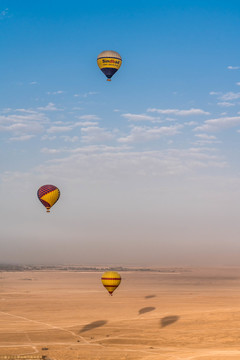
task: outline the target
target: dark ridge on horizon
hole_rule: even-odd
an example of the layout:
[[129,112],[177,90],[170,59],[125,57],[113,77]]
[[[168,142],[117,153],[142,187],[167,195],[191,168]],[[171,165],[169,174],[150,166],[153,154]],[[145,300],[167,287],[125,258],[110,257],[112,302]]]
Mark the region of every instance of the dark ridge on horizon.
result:
[[96,272],[111,271],[132,271],[136,272],[141,271],[155,272],[168,273],[175,273],[180,271],[185,272],[191,271],[190,269],[184,268],[174,268],[176,267],[168,268],[169,267],[163,268],[159,268],[137,267],[127,267],[115,266],[117,267],[110,266],[106,267],[94,266],[68,265],[29,265],[7,264],[0,264],[0,271],[12,271],[16,272],[31,271],[57,271],[55,270],[62,271],[77,271],[75,272],[87,271],[91,272],[92,271]]

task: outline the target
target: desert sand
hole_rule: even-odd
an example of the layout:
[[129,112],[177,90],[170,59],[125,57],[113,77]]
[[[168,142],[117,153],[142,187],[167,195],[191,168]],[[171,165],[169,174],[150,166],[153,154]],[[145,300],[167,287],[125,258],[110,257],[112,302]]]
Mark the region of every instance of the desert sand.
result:
[[240,360],[240,268],[186,268],[162,273],[156,271],[131,271],[121,272],[122,282],[111,298],[100,282],[101,272],[42,271],[2,272],[0,280],[0,355],[15,354],[32,354],[47,355],[50,359],[61,360],[103,360],[118,359],[137,360],[141,359],[154,360]]

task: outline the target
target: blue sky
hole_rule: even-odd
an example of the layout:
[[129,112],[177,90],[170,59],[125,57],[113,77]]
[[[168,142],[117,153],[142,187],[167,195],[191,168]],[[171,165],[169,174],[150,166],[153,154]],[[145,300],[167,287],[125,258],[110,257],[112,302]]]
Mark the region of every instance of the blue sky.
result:
[[[240,248],[238,242],[239,224],[238,220],[239,204],[240,70],[239,30],[240,5],[238,1],[124,1],[110,5],[95,1],[69,1],[32,2],[0,1],[1,86],[0,107],[0,175],[2,246],[0,261],[38,263],[76,262],[81,263],[115,263],[152,265],[237,264]],[[97,56],[103,50],[119,51],[123,59],[122,66],[109,84],[95,63]],[[48,217],[36,196],[37,188],[49,182],[61,189],[61,198]]]

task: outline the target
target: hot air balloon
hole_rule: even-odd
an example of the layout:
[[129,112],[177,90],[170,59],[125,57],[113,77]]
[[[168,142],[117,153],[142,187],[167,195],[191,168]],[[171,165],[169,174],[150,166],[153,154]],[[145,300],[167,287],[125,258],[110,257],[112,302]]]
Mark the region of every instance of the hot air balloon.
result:
[[100,53],[97,58],[97,63],[100,69],[105,75],[107,77],[107,81],[111,81],[111,77],[117,72],[120,67],[122,63],[122,59],[119,53],[118,53],[114,51],[104,51]]
[[106,288],[111,296],[114,291],[119,285],[121,281],[121,277],[119,273],[114,271],[108,271],[110,272],[106,272],[102,275],[101,280],[104,287]]
[[37,195],[42,204],[46,207],[48,213],[49,211],[50,213],[50,208],[57,202],[60,196],[60,192],[59,190],[56,186],[52,185],[43,185],[45,186],[41,186],[38,190]]

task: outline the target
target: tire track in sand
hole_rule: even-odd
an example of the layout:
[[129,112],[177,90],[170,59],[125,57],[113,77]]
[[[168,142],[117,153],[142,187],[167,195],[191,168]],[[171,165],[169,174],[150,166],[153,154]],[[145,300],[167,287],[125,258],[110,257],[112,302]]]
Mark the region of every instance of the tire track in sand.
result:
[[61,327],[57,326],[47,323],[40,321],[34,320],[18,315],[13,315],[13,314],[1,311],[0,310],[0,314],[1,314],[15,318],[38,324],[40,324],[48,327],[51,329],[60,330],[66,332],[70,334],[74,337],[82,340],[85,344],[89,345],[93,345],[83,337],[79,335],[78,335],[72,331],[65,329]]

